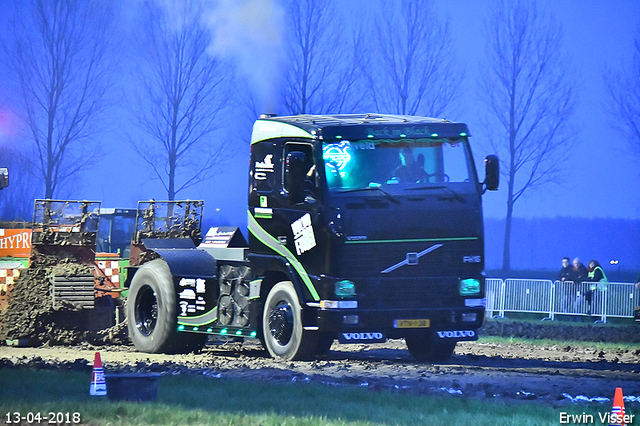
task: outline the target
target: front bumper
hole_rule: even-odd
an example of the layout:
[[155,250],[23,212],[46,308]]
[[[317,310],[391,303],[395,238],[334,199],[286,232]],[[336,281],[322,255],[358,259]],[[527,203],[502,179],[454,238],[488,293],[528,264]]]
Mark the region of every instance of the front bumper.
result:
[[[338,336],[342,333],[383,333],[385,338],[401,338],[413,333],[429,332],[436,335],[440,332],[450,331],[455,333],[441,333],[440,338],[452,339],[457,341],[470,340],[477,340],[477,331],[482,325],[485,311],[484,307],[434,308],[413,309],[317,309],[314,324],[310,315],[306,324],[307,328],[316,328],[320,331],[334,334]],[[412,322],[416,327],[404,328],[398,320],[429,320]],[[474,333],[465,333],[468,331],[474,331]]]

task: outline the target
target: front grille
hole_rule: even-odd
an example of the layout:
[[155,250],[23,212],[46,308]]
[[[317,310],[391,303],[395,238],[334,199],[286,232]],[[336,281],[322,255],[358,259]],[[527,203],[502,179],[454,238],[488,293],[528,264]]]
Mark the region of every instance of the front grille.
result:
[[397,279],[388,278],[382,279],[369,279],[356,282],[356,289],[359,296],[359,307],[365,309],[384,309],[403,308],[407,309],[422,308],[440,308],[451,307],[460,302],[458,294],[458,278],[446,277],[433,277],[418,279],[407,278]]
[[[366,277],[387,278],[415,278],[460,275],[459,276],[473,275],[480,272],[483,263],[463,263],[463,256],[481,255],[482,246],[478,239],[466,241],[435,241],[379,243],[345,243],[334,248],[333,255],[335,268],[334,275],[354,279]],[[407,253],[419,253],[436,244],[442,244],[442,246],[417,259],[417,264],[400,266],[391,272],[384,274],[380,272],[407,260]]]

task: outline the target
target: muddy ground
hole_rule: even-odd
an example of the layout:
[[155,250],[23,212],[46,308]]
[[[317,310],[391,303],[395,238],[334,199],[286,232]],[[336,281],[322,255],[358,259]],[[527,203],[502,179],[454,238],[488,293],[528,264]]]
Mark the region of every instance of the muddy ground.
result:
[[600,350],[589,344],[542,346],[521,343],[499,344],[473,342],[459,343],[453,357],[446,363],[432,364],[415,362],[408,353],[403,340],[391,340],[384,344],[363,344],[341,345],[335,342],[329,354],[312,361],[278,362],[270,358],[257,341],[242,342],[209,342],[202,352],[185,355],[142,354],[129,345],[96,346],[85,344],[74,346],[0,347],[0,368],[14,368],[75,369],[90,372],[95,351],[99,351],[107,372],[153,372],[165,374],[186,374],[204,376],[214,379],[224,378],[284,382],[317,383],[333,386],[355,386],[375,390],[386,389],[396,392],[478,398],[537,401],[554,406],[589,400],[610,404],[615,387],[622,387],[630,407],[640,407],[640,348]]

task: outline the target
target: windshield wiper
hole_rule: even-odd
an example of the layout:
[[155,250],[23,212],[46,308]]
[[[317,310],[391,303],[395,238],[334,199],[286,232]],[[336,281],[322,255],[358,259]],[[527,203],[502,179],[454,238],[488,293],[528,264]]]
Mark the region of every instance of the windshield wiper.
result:
[[453,194],[453,198],[462,203],[466,203],[466,199],[463,197],[458,193],[451,188],[447,186],[443,185],[429,185],[431,186],[427,186],[413,187],[405,188],[405,190],[415,190],[436,189],[444,189],[449,191]]
[[381,192],[391,201],[396,204],[400,204],[400,201],[389,193],[381,188],[376,186],[375,186],[370,187],[356,188],[352,189],[336,191],[339,193],[347,193],[354,192],[367,191],[376,190]]

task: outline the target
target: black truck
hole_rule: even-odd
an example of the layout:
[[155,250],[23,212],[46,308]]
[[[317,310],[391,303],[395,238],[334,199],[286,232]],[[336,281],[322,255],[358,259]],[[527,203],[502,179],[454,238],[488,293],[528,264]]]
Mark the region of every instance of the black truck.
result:
[[[202,208],[200,201],[172,205],[162,219],[155,211],[154,201],[141,211],[126,285],[130,287],[126,310],[130,338],[139,350],[147,352],[181,352],[201,347],[209,334],[259,339],[272,356],[282,360],[303,359],[327,352],[336,338],[341,343],[374,343],[403,337],[413,357],[421,361],[443,361],[451,355],[458,341],[476,340],[485,312],[484,241],[481,197],[485,190],[497,190],[499,175],[498,157],[491,155],[485,159],[485,181],[479,183],[468,140],[469,132],[465,124],[423,117],[370,114],[354,115],[305,115],[285,117],[265,116],[256,121],[252,134],[248,202],[248,244],[237,228],[213,227],[203,237],[198,234],[197,210]],[[181,209],[181,232],[172,233],[169,224],[159,238],[155,230],[177,210]]]

